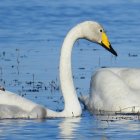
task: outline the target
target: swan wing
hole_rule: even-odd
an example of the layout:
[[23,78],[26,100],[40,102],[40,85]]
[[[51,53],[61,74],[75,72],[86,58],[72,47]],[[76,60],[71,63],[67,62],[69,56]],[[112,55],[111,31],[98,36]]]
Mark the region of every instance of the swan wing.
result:
[[96,72],[92,77],[91,82],[90,88],[89,107],[91,110],[92,111],[98,110],[111,111],[117,111],[132,112],[133,109],[131,108],[135,107],[135,111],[139,111],[140,109],[140,104],[139,100],[140,96],[140,90],[135,90],[138,89],[138,81],[131,81],[133,80],[137,77],[140,72],[136,73],[137,70],[130,70],[122,68],[123,69],[112,69],[106,68],[108,69],[101,69],[97,71]]
[[9,91],[4,91],[0,90],[0,105],[1,105],[5,106],[4,105],[14,106],[22,109],[23,110],[27,111],[31,111],[37,104],[27,99],[20,96]]

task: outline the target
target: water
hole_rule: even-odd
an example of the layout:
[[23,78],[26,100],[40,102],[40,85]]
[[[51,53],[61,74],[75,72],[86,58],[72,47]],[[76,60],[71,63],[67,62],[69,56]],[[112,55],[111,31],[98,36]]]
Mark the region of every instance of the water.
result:
[[[87,94],[89,90],[90,77],[95,70],[103,66],[110,67],[139,67],[140,63],[140,50],[139,46],[140,30],[139,26],[140,24],[140,2],[137,0],[133,0],[123,1],[119,0],[115,1],[111,0],[103,0],[99,1],[85,0],[81,1],[70,0],[66,1],[62,0],[57,1],[55,0],[48,1],[48,0],[41,1],[35,0],[13,0],[1,0],[0,5],[0,80],[1,78],[0,84],[9,90],[43,105],[55,110],[59,110],[63,109],[63,100],[60,93],[59,86],[59,79],[58,70],[60,50],[64,38],[69,29],[79,22],[86,20],[94,20],[100,22],[105,28],[113,47],[118,53],[119,57],[115,58],[98,45],[82,40],[77,42],[73,51],[73,59],[72,57],[74,80],[78,94]],[[120,139],[133,140],[140,139],[140,125],[138,120],[128,120],[124,119],[112,121],[102,121],[96,117],[98,116],[90,115],[88,111],[83,111],[82,117],[76,118],[66,118],[37,120],[0,120],[0,139],[76,139],[80,139],[115,140]]]
[[80,118],[65,118],[46,120],[2,120],[0,121],[0,125],[1,129],[0,134],[1,139],[34,139],[76,139],[74,138],[83,139],[87,139],[106,140],[111,139],[115,140],[120,139],[122,138],[127,140],[128,139],[132,140],[139,139],[139,130],[140,128],[139,121],[126,121],[126,120],[110,122],[97,120],[95,117],[91,116],[87,113],[85,114],[87,115]]

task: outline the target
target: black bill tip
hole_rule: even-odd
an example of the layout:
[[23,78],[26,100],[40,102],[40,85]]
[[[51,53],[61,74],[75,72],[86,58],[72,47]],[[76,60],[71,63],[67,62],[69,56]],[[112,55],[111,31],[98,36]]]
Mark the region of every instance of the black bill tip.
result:
[[114,55],[117,56],[118,56],[116,52],[112,47],[111,44],[108,46],[110,47],[108,47],[101,42],[101,46],[103,47]]

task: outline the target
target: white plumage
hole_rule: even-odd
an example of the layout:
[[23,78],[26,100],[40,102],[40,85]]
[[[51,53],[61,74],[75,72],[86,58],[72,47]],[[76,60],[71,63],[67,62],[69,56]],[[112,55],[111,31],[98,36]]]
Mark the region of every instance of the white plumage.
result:
[[86,97],[81,97],[81,100],[91,112],[98,113],[103,112],[101,111],[116,113],[138,113],[140,110],[140,100],[139,102],[140,96],[140,69],[120,68],[103,68],[105,69],[100,69],[97,71],[96,71],[91,80],[90,91],[90,95]]
[[[72,49],[76,40],[79,39],[83,38],[88,40],[99,44],[109,51],[115,55],[117,55],[117,54],[111,46],[105,33],[103,28],[99,23],[91,21],[87,21],[79,24],[70,30],[66,37],[62,46],[60,60],[60,80],[61,88],[64,99],[65,104],[64,106],[64,110],[61,112],[56,112],[49,109],[45,107],[35,103],[29,100],[19,96],[18,95],[5,90],[0,90],[0,118],[37,118],[58,117],[71,117],[80,116],[82,112],[82,110],[79,101],[77,97],[76,91],[74,87],[72,76],[71,65],[71,57]],[[94,93],[89,96],[95,97],[90,99],[88,105],[90,105],[91,109],[95,108],[99,109],[105,107],[104,109],[106,109],[105,104],[106,100],[108,103],[106,104],[107,108],[109,104],[111,104],[114,99],[110,98],[112,93],[111,94],[110,88],[108,89],[107,90],[106,86],[110,81],[113,85],[113,83],[115,79],[119,78],[109,70],[100,70],[95,74],[93,82],[91,85],[91,91]],[[120,82],[117,84],[122,85],[119,80],[115,80]],[[116,104],[113,109],[117,108]],[[104,80],[101,80],[103,76]],[[111,87],[114,88],[115,91],[115,87]]]

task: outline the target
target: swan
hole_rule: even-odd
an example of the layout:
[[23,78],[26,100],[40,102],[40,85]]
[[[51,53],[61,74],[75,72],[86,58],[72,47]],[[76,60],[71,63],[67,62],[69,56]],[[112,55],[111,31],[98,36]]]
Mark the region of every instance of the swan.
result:
[[140,110],[140,100],[139,102],[140,96],[140,69],[134,68],[104,68],[96,71],[93,75],[91,79],[90,86],[90,95],[88,96],[83,96],[79,98],[80,100],[89,111],[95,114],[127,114],[131,115],[135,114],[139,114]]
[[29,118],[33,119],[40,118],[61,117],[73,117],[80,116],[82,112],[82,109],[75,90],[73,81],[72,77],[71,64],[71,57],[72,49],[76,40],[83,38],[88,40],[99,44],[109,51],[113,54],[117,56],[117,54],[113,48],[112,49],[111,45],[103,28],[99,23],[92,21],[85,21],[81,23],[80,23],[71,29],[68,33],[64,40],[61,51],[60,58],[59,75],[60,73],[60,82],[62,94],[64,98],[64,110],[60,112],[57,112],[38,104],[9,91],[0,89],[0,118]]

